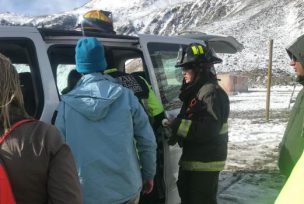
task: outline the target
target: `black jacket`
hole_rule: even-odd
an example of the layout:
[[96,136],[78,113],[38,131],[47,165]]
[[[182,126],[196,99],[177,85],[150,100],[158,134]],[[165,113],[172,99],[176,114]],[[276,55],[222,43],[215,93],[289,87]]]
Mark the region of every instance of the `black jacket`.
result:
[[177,118],[178,122],[173,131],[178,138],[179,144],[183,147],[183,151],[180,162],[181,167],[187,170],[214,171],[219,171],[223,169],[227,155],[228,129],[227,121],[228,119],[230,109],[228,96],[222,88],[218,85],[217,81],[206,78],[192,87],[182,89],[180,97],[183,103],[180,113]]

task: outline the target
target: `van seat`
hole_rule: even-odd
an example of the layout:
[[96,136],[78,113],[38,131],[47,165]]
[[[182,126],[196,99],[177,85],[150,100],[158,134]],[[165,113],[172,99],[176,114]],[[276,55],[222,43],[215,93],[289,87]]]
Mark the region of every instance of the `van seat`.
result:
[[35,96],[34,90],[32,77],[30,72],[23,72],[19,73],[19,78],[24,101],[24,105],[27,112],[30,116],[34,116],[35,114],[36,107]]

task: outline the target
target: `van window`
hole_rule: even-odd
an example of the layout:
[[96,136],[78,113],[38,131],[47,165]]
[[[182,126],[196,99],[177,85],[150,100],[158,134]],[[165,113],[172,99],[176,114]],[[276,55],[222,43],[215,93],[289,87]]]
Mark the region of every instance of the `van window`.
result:
[[67,64],[59,64],[58,63],[56,72],[57,78],[57,86],[60,96],[62,92],[67,86],[68,76],[71,70],[75,69],[75,65]]
[[[62,90],[67,87],[67,77],[71,70],[76,68],[75,61],[75,45],[53,45],[48,49],[48,53],[52,68],[53,73],[55,78],[59,95],[61,95]],[[139,50],[135,49],[116,47],[106,46],[105,49],[107,59],[107,63],[109,68],[116,68],[122,72],[138,74],[148,79],[147,75],[143,72],[145,70],[141,52]]]
[[166,110],[170,110],[181,107],[181,102],[178,97],[182,82],[182,73],[180,68],[175,67],[177,55],[179,49],[181,45],[176,44],[162,43],[148,43],[148,47],[149,53],[151,57],[152,62],[159,87],[160,92],[162,101]]
[[25,108],[28,114],[38,119],[42,112],[44,102],[43,99],[43,92],[40,73],[38,65],[36,53],[34,45],[32,41],[28,39],[22,38],[0,38],[0,52],[4,55],[9,58],[19,74],[21,88],[23,95]]
[[144,70],[142,58],[134,58],[127,60],[125,63],[125,71],[126,73],[139,72],[143,72]]
[[30,66],[27,64],[19,64],[13,63],[13,64],[16,69],[18,73],[28,72],[32,71],[30,69]]
[[71,70],[76,68],[75,61],[75,46],[73,45],[52,45],[48,50],[48,54],[50,61],[55,81],[57,86],[58,94],[61,95],[62,90],[67,87],[67,82],[68,74],[69,74]]

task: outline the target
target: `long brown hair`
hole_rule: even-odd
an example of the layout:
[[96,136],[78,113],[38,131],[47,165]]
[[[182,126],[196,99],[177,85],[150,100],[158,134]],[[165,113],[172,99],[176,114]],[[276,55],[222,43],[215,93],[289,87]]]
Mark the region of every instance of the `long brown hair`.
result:
[[0,53],[0,109],[0,122],[3,124],[0,124],[1,128],[4,128],[4,131],[8,129],[11,125],[12,119],[14,116],[14,111],[11,110],[15,107],[18,111],[18,114],[22,114],[23,116],[27,116],[24,106],[24,103],[22,93],[20,86],[19,77],[17,72],[15,68],[9,59]]

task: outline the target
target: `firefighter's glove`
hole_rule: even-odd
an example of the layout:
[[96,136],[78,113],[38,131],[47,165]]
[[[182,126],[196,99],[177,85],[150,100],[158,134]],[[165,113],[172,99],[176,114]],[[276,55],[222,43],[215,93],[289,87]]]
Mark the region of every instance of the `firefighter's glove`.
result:
[[176,118],[172,120],[171,119],[169,126],[168,126],[172,131],[171,130],[171,135],[168,141],[168,144],[171,145],[175,145],[178,141],[179,137],[178,139],[177,131],[181,122],[181,119],[177,118]]

